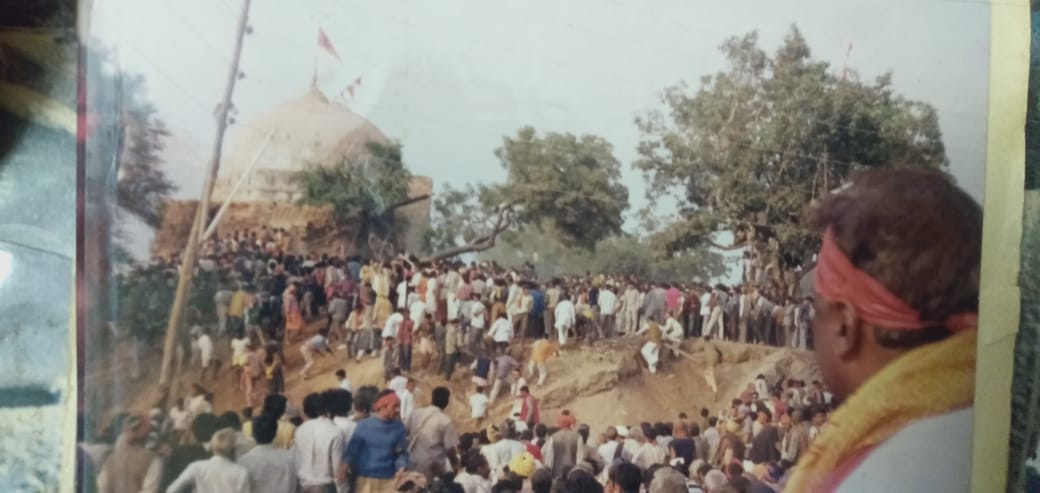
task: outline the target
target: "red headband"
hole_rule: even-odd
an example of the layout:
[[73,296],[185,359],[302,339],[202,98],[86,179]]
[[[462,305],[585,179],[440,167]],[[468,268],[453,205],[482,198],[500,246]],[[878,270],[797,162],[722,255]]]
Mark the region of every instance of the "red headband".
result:
[[836,244],[832,230],[829,226],[824,233],[815,274],[815,290],[829,303],[845,302],[854,307],[859,318],[874,326],[898,330],[915,330],[927,327],[941,325],[955,332],[977,327],[977,313],[965,313],[954,315],[942,322],[922,321],[918,312],[868,274],[856,268]]
[[400,400],[396,393],[389,393],[380,398],[375,402],[374,407],[377,411],[400,403]]
[[560,428],[569,428],[575,425],[577,421],[575,415],[568,415],[560,414],[557,419],[557,426]]

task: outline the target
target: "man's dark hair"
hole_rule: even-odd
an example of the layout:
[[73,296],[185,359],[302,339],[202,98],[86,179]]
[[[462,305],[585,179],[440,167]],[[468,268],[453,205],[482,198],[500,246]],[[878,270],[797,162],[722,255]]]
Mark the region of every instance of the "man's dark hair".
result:
[[270,416],[262,415],[252,420],[252,427],[253,437],[258,445],[266,445],[272,443],[276,436],[278,421]]
[[725,471],[728,477],[732,478],[744,475],[744,469],[742,465],[733,461],[732,463],[725,465]]
[[534,427],[534,432],[536,437],[543,438],[547,436],[548,432],[548,428],[545,424],[539,423]]
[[717,425],[718,421],[718,417],[712,416],[708,418],[708,424],[713,427]]
[[232,411],[228,411],[219,416],[219,421],[220,429],[226,428],[230,428],[236,431],[241,431],[241,422],[239,418],[238,414]]
[[346,377],[346,371],[343,369],[337,369],[335,373],[336,377],[340,378],[341,379]]
[[678,417],[680,420],[684,420],[688,419],[688,417],[686,413],[684,412],[680,412],[678,416]]
[[[757,410],[757,414],[766,416],[768,421],[771,421],[773,416],[771,412],[763,405],[759,405]],[[757,420],[757,415],[756,418]]]
[[303,407],[304,414],[309,418],[314,419],[318,418],[324,415],[326,411],[325,408],[325,403],[321,394],[315,393],[311,393],[304,398]]
[[483,465],[487,464],[487,458],[477,449],[472,449],[467,452],[463,461],[466,472],[470,474],[477,474],[477,472]]
[[530,479],[533,493],[549,493],[552,491],[553,481],[551,470],[544,468],[538,468],[532,475]]
[[324,393],[325,399],[325,407],[327,412],[336,417],[347,417],[351,412],[353,408],[353,398],[350,392],[344,389],[332,389]]
[[438,387],[433,390],[432,395],[432,404],[437,407],[443,410],[449,405],[450,401],[450,390],[445,387]]
[[285,396],[278,394],[270,394],[265,397],[262,414],[272,417],[279,420],[285,412],[287,403],[287,400]]
[[460,452],[468,453],[473,450],[473,446],[475,441],[477,441],[477,435],[474,433],[463,433],[459,438],[459,444],[458,448]]
[[611,481],[620,487],[623,493],[638,493],[642,484],[642,473],[638,467],[630,463],[622,463],[614,466],[609,470],[608,476]]
[[[728,486],[732,487],[733,491],[740,493],[750,493],[751,489],[751,482],[746,476],[741,475],[739,476],[730,477],[729,480]],[[720,493],[726,493],[726,490],[722,490],[724,491]]]
[[220,422],[218,417],[211,413],[204,413],[196,417],[191,425],[192,433],[198,443],[204,443],[209,442],[213,434],[220,429]]
[[379,389],[374,386],[361,386],[353,398],[355,409],[363,413],[370,413],[379,393]]

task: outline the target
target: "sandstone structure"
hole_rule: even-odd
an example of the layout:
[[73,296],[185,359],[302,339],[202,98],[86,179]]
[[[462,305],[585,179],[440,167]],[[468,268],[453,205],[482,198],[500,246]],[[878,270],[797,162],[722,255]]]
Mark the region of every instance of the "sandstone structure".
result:
[[[255,229],[262,225],[289,230],[298,241],[293,250],[308,253],[350,254],[353,225],[337,224],[330,208],[299,206],[300,190],[292,180],[293,174],[313,164],[364,163],[368,142],[388,144],[390,140],[368,120],[339,103],[332,102],[315,86],[300,97],[280,104],[233,127],[211,199],[210,217],[214,216],[222,203],[230,197],[230,206],[218,225],[218,233]],[[153,255],[168,257],[183,250],[197,205],[196,201],[175,201],[167,204],[162,224],[153,241]],[[431,203],[428,198],[400,208],[396,212],[406,226],[397,233],[394,244],[410,251],[417,251],[429,222]],[[415,176],[409,184],[409,198],[432,194],[433,182],[429,177]]]

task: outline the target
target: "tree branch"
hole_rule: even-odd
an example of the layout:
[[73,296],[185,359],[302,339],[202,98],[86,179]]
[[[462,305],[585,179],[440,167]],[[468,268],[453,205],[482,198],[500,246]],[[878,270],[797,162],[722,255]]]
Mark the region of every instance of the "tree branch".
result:
[[746,246],[747,241],[741,242],[736,242],[732,245],[726,246],[721,245],[711,240],[707,240],[707,243],[713,248],[722,250],[726,251],[730,251],[738,249]]
[[427,200],[431,198],[431,194],[425,194],[414,197],[411,197],[405,200],[392,205],[386,208],[389,211],[393,210],[413,204],[419,202]]
[[515,213],[514,204],[509,203],[500,207],[494,224],[489,232],[476,238],[464,245],[459,246],[440,251],[420,260],[422,264],[456,256],[466,253],[484,251],[494,247],[499,234],[508,229],[515,218]]

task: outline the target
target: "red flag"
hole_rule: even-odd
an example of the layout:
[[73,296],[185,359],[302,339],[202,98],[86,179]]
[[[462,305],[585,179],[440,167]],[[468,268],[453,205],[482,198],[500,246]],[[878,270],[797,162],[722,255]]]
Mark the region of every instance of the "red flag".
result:
[[338,60],[342,61],[335,48],[332,44],[330,40],[324,32],[320,27],[319,29],[318,45],[327,52]]
[[346,90],[349,94],[352,100],[354,98],[354,94],[355,90],[361,86],[362,82],[361,76],[357,78],[357,79],[347,86]]

